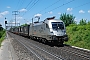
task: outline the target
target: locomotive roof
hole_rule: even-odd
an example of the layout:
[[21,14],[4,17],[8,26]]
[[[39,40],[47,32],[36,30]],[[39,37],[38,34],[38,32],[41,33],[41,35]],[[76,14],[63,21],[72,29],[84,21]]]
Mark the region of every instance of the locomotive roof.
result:
[[57,22],[64,22],[62,20],[56,19],[52,19],[50,20],[44,20],[46,21]]
[[[53,19],[49,20],[45,20],[37,23],[33,23],[34,26],[39,25],[50,22],[64,22],[62,20],[56,19]],[[32,24],[31,23],[31,25],[32,25]]]

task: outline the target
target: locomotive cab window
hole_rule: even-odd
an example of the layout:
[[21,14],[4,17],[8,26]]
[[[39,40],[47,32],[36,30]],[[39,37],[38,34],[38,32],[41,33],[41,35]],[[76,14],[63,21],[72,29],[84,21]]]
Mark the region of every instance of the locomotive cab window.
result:
[[63,22],[52,22],[52,29],[56,30],[59,29],[64,29],[64,25]]

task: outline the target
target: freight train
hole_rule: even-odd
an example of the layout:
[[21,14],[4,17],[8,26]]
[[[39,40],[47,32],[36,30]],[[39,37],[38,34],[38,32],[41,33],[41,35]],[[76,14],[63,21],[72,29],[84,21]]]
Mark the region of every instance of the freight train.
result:
[[48,43],[49,42],[53,44],[60,44],[61,45],[65,42],[63,41],[68,41],[68,35],[66,34],[66,30],[64,22],[61,20],[55,19],[55,17],[50,17],[52,18],[47,18],[43,21],[39,22],[40,21],[30,23],[29,25],[16,27],[10,29],[10,31],[16,34],[18,34],[24,36],[30,37],[31,39],[35,39],[39,41],[41,41],[45,43]]

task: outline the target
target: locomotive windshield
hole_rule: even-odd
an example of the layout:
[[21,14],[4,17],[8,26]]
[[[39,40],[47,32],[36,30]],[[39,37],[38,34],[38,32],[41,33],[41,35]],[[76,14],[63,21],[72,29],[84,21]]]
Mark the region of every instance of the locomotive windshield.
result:
[[63,22],[52,22],[52,28],[55,30],[60,29],[64,29],[64,25]]

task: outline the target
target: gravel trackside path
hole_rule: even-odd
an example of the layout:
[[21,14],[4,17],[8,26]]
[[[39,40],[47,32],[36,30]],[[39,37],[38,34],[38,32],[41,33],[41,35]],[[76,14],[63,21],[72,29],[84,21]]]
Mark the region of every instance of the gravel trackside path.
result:
[[10,41],[11,41],[11,39],[8,35],[7,33],[6,39],[2,42],[0,49],[0,60],[18,60],[18,59],[17,55],[16,55],[13,47]]

